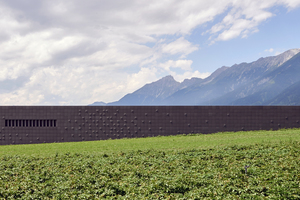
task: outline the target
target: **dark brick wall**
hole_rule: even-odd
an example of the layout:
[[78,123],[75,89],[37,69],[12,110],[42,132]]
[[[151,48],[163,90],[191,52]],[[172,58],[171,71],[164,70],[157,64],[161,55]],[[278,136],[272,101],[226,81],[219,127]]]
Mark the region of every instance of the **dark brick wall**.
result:
[[[126,137],[130,138],[135,137],[150,137],[160,135],[170,135],[194,133],[201,133],[206,134],[211,133],[228,131],[255,130],[276,130],[282,128],[300,128],[300,106],[0,106],[0,128],[1,126],[0,141],[0,145],[15,144],[43,143],[97,140],[113,139]],[[56,120],[56,126],[37,127],[29,126],[30,120]],[[28,120],[28,127],[17,127],[8,124],[9,120]]]

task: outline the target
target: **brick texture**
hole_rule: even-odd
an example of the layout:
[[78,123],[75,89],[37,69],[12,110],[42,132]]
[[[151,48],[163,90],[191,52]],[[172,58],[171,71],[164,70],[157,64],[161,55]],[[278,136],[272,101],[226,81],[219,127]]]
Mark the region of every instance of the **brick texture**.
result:
[[0,106],[0,132],[0,145],[40,143],[65,142],[116,139],[120,138],[151,137],[161,135],[170,135],[194,133],[208,134],[217,132],[234,131],[263,130],[275,130],[283,128],[300,128],[300,106]]

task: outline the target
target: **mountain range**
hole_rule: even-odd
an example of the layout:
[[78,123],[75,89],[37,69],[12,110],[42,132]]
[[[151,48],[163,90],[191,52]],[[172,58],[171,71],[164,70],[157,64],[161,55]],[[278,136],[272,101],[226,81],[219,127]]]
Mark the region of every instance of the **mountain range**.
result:
[[205,79],[197,78],[185,79],[182,83],[178,82],[170,75],[163,78],[155,82],[147,84],[134,92],[126,95],[118,101],[110,103],[96,102],[90,105],[300,105],[300,49],[292,49],[278,55],[262,58],[250,63],[246,63],[236,64],[230,67],[222,67],[218,69]]

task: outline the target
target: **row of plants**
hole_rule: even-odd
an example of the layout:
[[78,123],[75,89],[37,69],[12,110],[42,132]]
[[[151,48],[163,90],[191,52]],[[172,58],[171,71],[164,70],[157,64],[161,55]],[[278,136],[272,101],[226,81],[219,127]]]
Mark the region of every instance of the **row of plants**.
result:
[[99,199],[103,198],[114,199],[270,199],[300,199],[300,143],[290,141],[276,144],[252,145],[238,145],[209,149],[173,150],[142,150],[105,154],[100,152],[88,153],[75,153],[57,154],[53,156],[0,156],[0,199]]

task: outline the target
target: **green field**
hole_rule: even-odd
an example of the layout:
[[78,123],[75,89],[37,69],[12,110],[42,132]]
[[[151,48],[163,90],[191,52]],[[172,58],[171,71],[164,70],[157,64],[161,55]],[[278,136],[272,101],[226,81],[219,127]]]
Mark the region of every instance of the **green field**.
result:
[[283,141],[300,141],[300,129],[282,129],[277,131],[259,131],[237,132],[230,132],[211,134],[203,135],[205,134],[197,134],[185,136],[181,135],[175,136],[142,138],[126,139],[95,141],[83,142],[61,143],[42,144],[22,145],[18,145],[0,146],[0,155],[20,155],[43,156],[50,156],[58,153],[62,154],[67,153],[91,153],[95,154],[100,153],[111,153],[123,151],[123,152],[135,150],[147,150],[151,149],[160,150],[179,150],[200,149],[224,147],[230,145],[243,145],[254,144],[277,143]]
[[[196,135],[114,140],[88,142],[0,146],[0,199],[105,199],[241,199],[300,199],[300,128],[275,131],[262,131],[227,133],[222,133],[207,135]],[[245,165],[250,165],[246,174]]]

